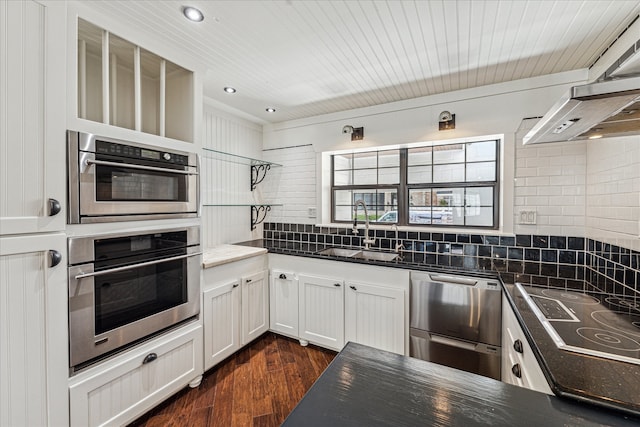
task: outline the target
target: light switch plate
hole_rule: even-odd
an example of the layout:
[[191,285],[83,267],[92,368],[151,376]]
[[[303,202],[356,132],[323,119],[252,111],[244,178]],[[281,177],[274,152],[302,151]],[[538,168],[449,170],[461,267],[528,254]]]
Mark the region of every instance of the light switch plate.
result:
[[529,225],[535,225],[536,223],[537,218],[536,211],[528,210],[521,210],[523,211],[519,211],[518,218],[518,224]]
[[317,213],[316,208],[317,207],[309,207],[308,210],[308,217],[311,218],[315,218]]

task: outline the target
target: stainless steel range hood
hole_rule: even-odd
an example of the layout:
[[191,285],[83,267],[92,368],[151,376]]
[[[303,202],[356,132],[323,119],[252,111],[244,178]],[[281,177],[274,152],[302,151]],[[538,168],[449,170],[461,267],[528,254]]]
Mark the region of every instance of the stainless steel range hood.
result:
[[590,84],[572,87],[569,92],[558,101],[523,138],[523,143],[543,143],[619,136],[640,135],[640,40],[602,77],[606,80]]

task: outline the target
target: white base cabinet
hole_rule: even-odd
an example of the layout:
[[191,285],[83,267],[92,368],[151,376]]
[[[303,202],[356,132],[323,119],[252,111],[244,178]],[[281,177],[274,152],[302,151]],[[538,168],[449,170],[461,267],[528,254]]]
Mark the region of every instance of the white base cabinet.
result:
[[552,395],[553,394],[524,333],[504,293],[502,303],[503,311],[502,320],[503,324],[502,345],[503,352],[502,357],[502,381],[508,383]]
[[[299,339],[303,344],[307,342],[340,351],[348,340],[401,354],[408,354],[408,317],[409,271],[400,269],[276,254],[269,254],[269,264],[271,268],[271,330]],[[327,271],[332,272],[331,277],[326,276]]]
[[294,272],[275,269],[270,272],[270,330],[295,338],[299,337],[299,288],[298,279]]
[[301,339],[315,343],[319,345],[334,349],[339,351],[344,345],[344,282],[339,279],[305,275],[299,275],[299,334]]
[[240,280],[235,280],[207,290],[203,293],[203,306],[204,332],[205,336],[204,343],[204,368],[206,371],[241,348],[240,338],[241,308],[241,301]]
[[204,324],[204,369],[208,370],[269,329],[269,292],[267,262],[266,254],[254,257],[204,269],[202,282],[203,290],[203,304],[202,309]]
[[355,342],[376,348],[404,355],[404,325],[403,321],[404,309],[404,289],[380,286],[356,282],[347,282],[345,289],[345,340]]
[[202,364],[202,326],[197,323],[192,323],[141,345],[98,366],[76,375],[69,380],[70,416],[71,426],[94,426],[123,425],[138,417],[190,383],[195,386],[200,382],[203,371]]
[[[67,393],[68,361],[66,254],[66,236],[61,233],[0,238],[0,426],[68,426],[68,397]],[[60,256],[58,265],[50,266],[55,251]]]

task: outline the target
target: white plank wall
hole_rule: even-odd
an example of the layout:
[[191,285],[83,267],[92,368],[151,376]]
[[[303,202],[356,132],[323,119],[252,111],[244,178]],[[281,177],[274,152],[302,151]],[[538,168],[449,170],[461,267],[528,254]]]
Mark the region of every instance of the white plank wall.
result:
[[[250,165],[231,156],[213,156],[204,151],[201,164],[202,175],[201,180],[203,208],[202,212],[203,236],[204,247],[210,247],[221,244],[232,243],[254,239],[262,236],[262,227],[258,226],[252,233],[250,226],[250,204],[263,202],[259,198],[259,193],[250,191]],[[203,147],[240,156],[258,159],[262,153],[262,127],[255,124],[205,106],[203,122]]]

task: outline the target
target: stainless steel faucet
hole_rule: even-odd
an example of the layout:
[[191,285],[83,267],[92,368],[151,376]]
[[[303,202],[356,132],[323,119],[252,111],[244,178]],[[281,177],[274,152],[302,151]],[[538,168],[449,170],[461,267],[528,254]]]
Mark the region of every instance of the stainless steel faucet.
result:
[[365,234],[363,242],[366,250],[370,249],[371,245],[375,243],[375,237],[369,238],[369,220],[367,208],[365,201],[361,199],[355,202],[354,207],[354,222],[352,232],[354,235],[358,234],[357,227],[357,214],[358,206],[360,205],[363,207],[365,215]]
[[403,244],[399,241],[398,230],[398,224],[394,224],[391,226],[392,230],[395,230],[395,241],[394,252],[401,256],[401,252],[404,248]]

